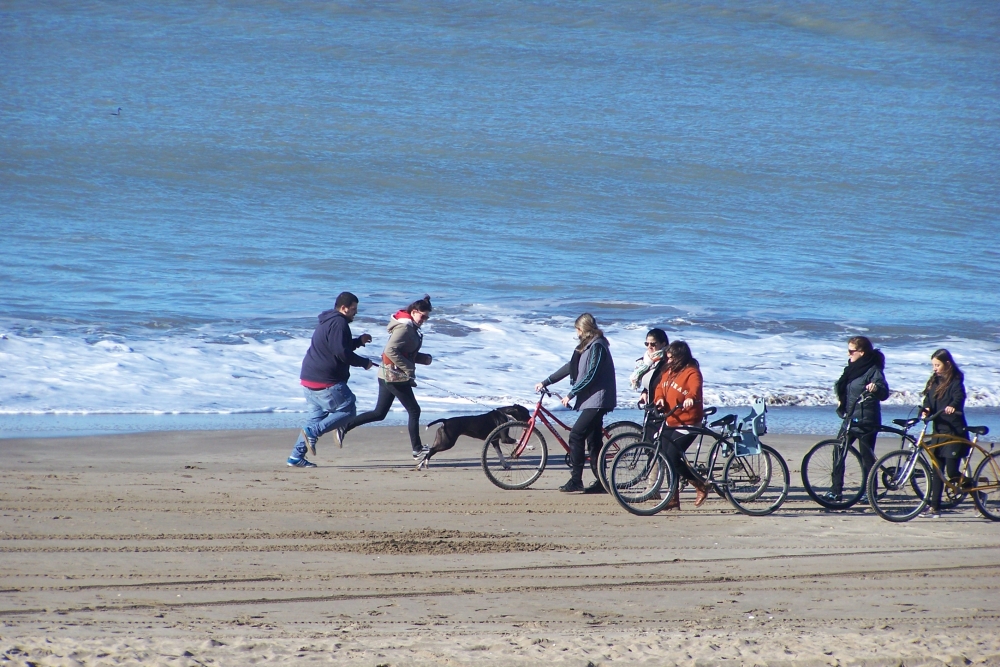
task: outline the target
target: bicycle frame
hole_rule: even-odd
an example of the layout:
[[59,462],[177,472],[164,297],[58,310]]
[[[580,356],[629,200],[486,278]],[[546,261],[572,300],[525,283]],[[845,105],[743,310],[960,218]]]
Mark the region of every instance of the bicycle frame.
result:
[[[515,456],[520,456],[529,439],[531,434],[535,429],[539,421],[545,426],[567,453],[570,451],[569,445],[562,437],[549,420],[550,419],[560,427],[568,431],[572,430],[572,426],[565,424],[550,410],[543,405],[544,398],[551,395],[560,398],[559,394],[546,389],[540,392],[539,398],[528,422],[528,426],[525,430],[514,453]],[[602,429],[604,438],[610,437],[607,430]]]
[[964,488],[947,478],[938,461],[937,456],[933,455],[934,450],[951,445],[958,445],[970,448],[969,452],[964,458],[962,473],[965,478],[970,470],[973,452],[977,452],[989,459],[995,478],[1000,480],[1000,467],[992,457],[990,452],[978,444],[978,434],[971,440],[951,434],[926,434],[934,416],[924,418],[924,424],[916,441],[911,445],[912,453],[902,470],[897,472],[893,480],[897,487],[909,483],[918,458],[922,455],[934,473],[942,482],[945,488],[957,494],[991,490],[997,490],[1000,484],[987,484],[980,487],[977,479],[975,487]]

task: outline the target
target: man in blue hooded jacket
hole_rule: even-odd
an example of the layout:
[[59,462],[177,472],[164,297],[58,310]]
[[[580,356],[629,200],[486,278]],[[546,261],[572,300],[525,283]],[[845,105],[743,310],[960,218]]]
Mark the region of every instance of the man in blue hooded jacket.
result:
[[302,363],[300,377],[310,414],[287,461],[288,466],[309,468],[317,465],[306,459],[306,452],[316,456],[316,441],[325,433],[337,430],[356,414],[356,398],[347,385],[351,366],[369,369],[374,365],[370,359],[358,355],[353,351],[373,340],[367,332],[353,339],[349,325],[356,315],[359,301],[357,296],[349,292],[344,292],[337,296],[334,309],[321,313],[309,347]]

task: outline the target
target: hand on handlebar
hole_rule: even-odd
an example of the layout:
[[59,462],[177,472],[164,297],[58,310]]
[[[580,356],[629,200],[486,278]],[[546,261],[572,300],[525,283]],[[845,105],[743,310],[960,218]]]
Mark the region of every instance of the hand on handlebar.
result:
[[571,399],[569,395],[568,395],[561,398],[561,402],[563,406],[568,408],[570,403]]
[[540,382],[535,385],[535,391],[536,393],[540,393],[544,391],[546,389],[546,385],[545,385],[541,382]]

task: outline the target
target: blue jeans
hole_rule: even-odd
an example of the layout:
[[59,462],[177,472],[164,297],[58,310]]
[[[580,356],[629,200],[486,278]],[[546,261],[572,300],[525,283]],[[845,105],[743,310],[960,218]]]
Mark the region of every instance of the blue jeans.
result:
[[[312,390],[303,386],[304,393],[310,412],[304,425],[316,438],[343,425],[356,415],[356,398],[349,388],[346,381],[321,390]],[[303,435],[300,433],[292,452],[291,458],[301,458],[306,454],[307,448]]]

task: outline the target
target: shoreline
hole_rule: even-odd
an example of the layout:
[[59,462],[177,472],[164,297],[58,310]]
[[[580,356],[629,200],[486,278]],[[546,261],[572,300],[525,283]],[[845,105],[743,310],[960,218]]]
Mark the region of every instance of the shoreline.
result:
[[[227,414],[0,414],[0,440],[15,438],[79,437],[155,432],[299,429],[306,413],[286,413],[262,412]],[[768,406],[768,430],[770,434],[805,434],[824,435],[836,432],[840,425],[832,406]],[[973,425],[987,425],[991,431],[986,440],[992,441],[996,434],[1000,434],[1000,407],[966,408],[968,424]],[[421,420],[423,425],[437,419],[485,412],[489,407],[475,405],[450,411],[424,410]],[[642,411],[620,407],[608,415],[606,422],[628,420],[641,422]],[[890,424],[892,419],[912,416],[913,407],[883,406],[883,423]],[[399,406],[395,406],[381,426],[406,426],[406,414]],[[735,413],[742,417],[749,413],[749,406],[721,406],[718,414]],[[575,420],[575,413],[561,408],[555,411],[565,420]],[[361,428],[378,428],[380,425],[367,425]]]
[[691,490],[682,493],[680,510],[642,518],[624,512],[610,497],[558,493],[568,473],[557,455],[532,489],[504,492],[488,482],[479,465],[480,442],[463,438],[425,471],[414,471],[404,426],[378,426],[351,432],[341,450],[322,437],[314,469],[288,468],[284,463],[294,435],[286,430],[194,431],[0,441],[0,553],[0,652],[17,664],[111,664],[115,661],[158,665],[233,664],[289,660],[367,665],[529,665],[537,662],[670,665],[747,664],[798,666],[836,664],[999,664],[1000,640],[995,631],[1000,605],[991,591],[1000,583],[1000,525],[981,519],[968,502],[944,518],[891,525],[864,508],[827,513],[806,498],[798,474],[801,458],[816,436],[776,434],[765,439],[782,453],[792,473],[789,499],[773,516],[745,517],[716,496],[695,510]]

